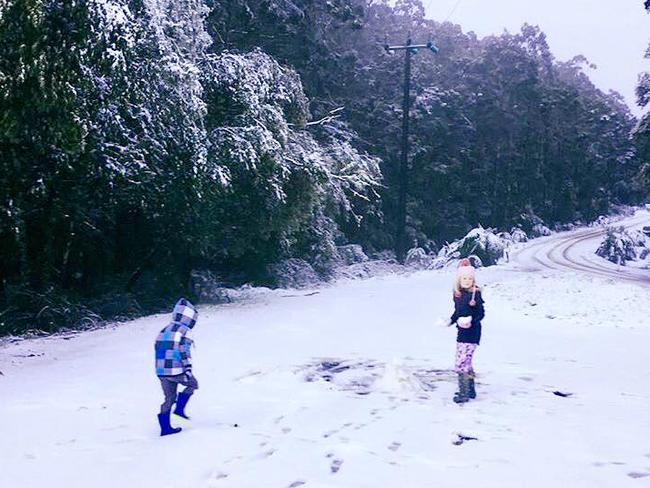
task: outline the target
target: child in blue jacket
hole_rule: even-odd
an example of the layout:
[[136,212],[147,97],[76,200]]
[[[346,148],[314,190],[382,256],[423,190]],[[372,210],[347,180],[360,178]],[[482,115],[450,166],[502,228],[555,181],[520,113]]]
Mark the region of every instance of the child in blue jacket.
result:
[[[198,312],[191,302],[182,297],[175,305],[172,316],[172,320],[158,335],[155,345],[156,373],[161,383],[165,399],[161,406],[158,418],[161,430],[161,436],[178,433],[182,428],[172,428],[170,424],[170,417],[172,406],[176,402],[175,414],[185,418],[189,418],[185,413],[185,408],[191,396],[198,387],[198,382],[192,373],[191,350],[193,342],[188,334],[197,322]],[[184,390],[177,395],[177,388],[179,384],[185,386]]]
[[471,399],[476,398],[475,384],[474,380],[475,376],[472,363],[474,353],[480,342],[482,325],[481,321],[485,315],[483,298],[480,290],[475,281],[475,269],[468,259],[462,259],[459,264],[453,293],[454,311],[450,319],[449,325],[456,324],[458,330],[455,369],[458,374],[458,390],[452,400],[456,403],[464,403]]

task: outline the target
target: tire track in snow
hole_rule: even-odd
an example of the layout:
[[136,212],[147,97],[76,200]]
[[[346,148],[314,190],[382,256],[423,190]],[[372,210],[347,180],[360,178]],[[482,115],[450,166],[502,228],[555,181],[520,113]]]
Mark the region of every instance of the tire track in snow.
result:
[[[603,277],[612,278],[646,286],[650,286],[650,274],[644,274],[641,270],[631,269],[615,269],[589,261],[583,256],[577,257],[571,253],[577,245],[605,234],[606,228],[600,228],[579,233],[533,244],[513,254],[514,261],[524,265],[526,260],[530,260],[544,268],[560,271],[567,270],[583,272]],[[619,224],[626,229],[650,222],[649,216],[643,216]]]

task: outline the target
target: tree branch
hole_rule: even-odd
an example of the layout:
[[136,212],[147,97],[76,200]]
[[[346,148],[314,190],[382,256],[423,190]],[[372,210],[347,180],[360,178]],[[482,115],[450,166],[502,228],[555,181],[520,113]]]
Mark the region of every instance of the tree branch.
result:
[[[344,107],[338,107],[338,108],[331,110],[328,115],[316,121],[309,122],[305,124],[305,127],[309,126],[320,125],[331,121],[339,117],[340,117],[341,113],[344,109]],[[296,124],[289,123],[288,126],[296,127]]]

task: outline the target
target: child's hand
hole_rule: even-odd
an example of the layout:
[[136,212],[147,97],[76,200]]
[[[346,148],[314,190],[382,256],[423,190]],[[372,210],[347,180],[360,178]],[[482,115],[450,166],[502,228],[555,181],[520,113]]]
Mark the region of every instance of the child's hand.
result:
[[446,319],[446,318],[441,317],[436,320],[435,325],[439,327],[448,327],[452,325],[452,323],[450,319]]

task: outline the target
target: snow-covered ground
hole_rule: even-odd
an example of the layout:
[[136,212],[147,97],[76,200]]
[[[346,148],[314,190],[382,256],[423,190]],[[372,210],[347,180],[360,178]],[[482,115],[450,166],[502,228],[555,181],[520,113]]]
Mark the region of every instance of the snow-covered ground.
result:
[[[195,332],[194,370],[201,387],[188,406],[192,421],[172,421],[185,429],[180,434],[160,439],[156,417],[162,396],[153,368],[153,340],[169,318],[165,315],[151,316],[94,332],[5,343],[0,349],[0,447],[2,451],[1,487],[231,487],[242,488],[351,487],[631,487],[650,486],[650,368],[648,350],[650,342],[650,289],[644,281],[623,281],[614,276],[561,265],[562,260],[601,259],[591,255],[599,243],[598,235],[581,241],[588,229],[534,240],[512,255],[509,264],[478,270],[486,302],[483,339],[475,357],[478,399],[462,406],[453,404],[455,330],[436,325],[451,314],[452,269],[352,280],[316,290],[268,290],[240,303],[203,308]],[[650,216],[642,211],[634,219],[649,221]],[[459,443],[459,435],[476,438]]]

